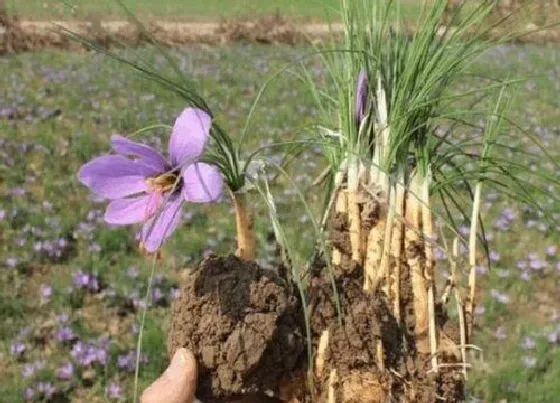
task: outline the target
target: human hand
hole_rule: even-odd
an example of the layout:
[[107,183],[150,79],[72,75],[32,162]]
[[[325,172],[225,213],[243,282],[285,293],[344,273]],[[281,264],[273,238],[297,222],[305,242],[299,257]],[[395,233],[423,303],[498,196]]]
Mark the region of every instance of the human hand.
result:
[[197,365],[194,355],[187,349],[181,348],[176,351],[169,366],[161,376],[144,391],[141,397],[141,403],[201,403],[194,397],[197,381]]

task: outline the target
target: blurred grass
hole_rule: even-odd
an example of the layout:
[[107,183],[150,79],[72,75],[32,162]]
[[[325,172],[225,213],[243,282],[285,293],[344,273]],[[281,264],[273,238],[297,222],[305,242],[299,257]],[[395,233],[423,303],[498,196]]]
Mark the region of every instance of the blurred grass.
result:
[[[322,21],[337,20],[338,12],[341,0],[208,0],[204,1],[190,0],[166,0],[162,1],[144,0],[121,0],[124,5],[142,19],[156,19],[190,21],[215,21],[221,18],[244,17],[256,17],[278,13],[284,16],[298,20],[312,20]],[[5,0],[8,8],[25,19],[68,19],[79,18],[96,19],[123,18],[123,13],[116,0],[100,0],[96,1],[80,0]],[[403,15],[414,18],[421,6],[421,0],[401,0],[403,5]]]
[[[122,301],[143,300],[151,263],[137,251],[132,228],[110,229],[101,220],[103,205],[91,202],[88,191],[76,181],[75,174],[79,166],[97,154],[107,152],[109,136],[116,133],[127,135],[154,122],[171,124],[184,105],[174,97],[99,55],[67,53],[18,54],[0,59],[0,85],[6,93],[0,100],[0,209],[5,216],[0,222],[0,312],[3,322],[0,346],[0,400],[12,402],[22,401],[22,388],[36,385],[38,378],[22,378],[22,365],[44,359],[48,368],[41,379],[50,380],[71,400],[106,401],[106,385],[116,381],[130,397],[133,375],[117,366],[118,356],[135,347],[135,313],[118,314]],[[490,229],[505,207],[511,207],[517,215],[509,231],[492,230],[491,248],[501,255],[491,272],[481,276],[481,308],[476,342],[485,352],[471,375],[470,395],[484,401],[554,402],[560,394],[560,348],[546,338],[560,323],[551,318],[555,310],[560,312],[560,272],[556,267],[559,255],[545,258],[545,246],[560,244],[559,231],[536,214],[486,192],[485,222]],[[235,136],[242,130],[247,111],[262,82],[287,62],[296,60],[309,49],[303,47],[240,45],[228,47],[191,47],[176,51],[182,67],[200,83],[220,122]],[[509,45],[501,47],[473,66],[474,77],[461,84],[467,89],[480,85],[480,77],[528,76],[518,95],[513,116],[523,127],[538,135],[555,156],[560,152],[560,97],[560,53],[556,47],[520,46]],[[223,254],[234,250],[234,230],[228,202],[210,206],[189,206],[185,210],[185,222],[166,245],[163,259],[156,265],[160,278],[156,285],[169,300],[171,287],[178,287],[185,270],[210,250]],[[256,111],[249,148],[296,138],[315,120],[316,112],[309,94],[292,78],[285,76],[273,84]],[[69,325],[83,341],[106,336],[111,341],[110,360],[106,367],[97,366],[92,386],[83,379],[84,371],[78,369],[70,384],[55,379],[55,369],[70,356],[71,345],[56,342],[56,315],[67,312]],[[150,360],[140,371],[142,387],[148,385],[166,364],[165,342],[170,310],[160,305],[149,309],[143,348]],[[274,190],[281,220],[286,224],[289,237],[308,249],[313,246],[310,225],[293,191],[281,179]],[[311,204],[317,207],[322,193],[308,186],[324,164],[311,149],[299,158],[293,171],[295,180],[304,189]],[[72,275],[79,270],[98,274],[106,286],[103,292],[92,294],[72,286]],[[261,202],[257,202],[260,256],[265,263],[275,258],[265,236],[270,229]],[[530,252],[549,262],[544,270],[532,272],[531,281],[520,279],[517,260],[526,260]],[[37,242],[53,242],[64,238],[69,245],[59,258],[34,249]],[[158,130],[142,138],[165,150],[168,133]],[[523,162],[531,169],[556,172],[544,159],[530,158]],[[13,342],[24,341],[27,351],[18,359],[9,352]],[[164,61],[147,50],[142,54],[164,71]],[[50,300],[41,304],[40,291],[45,285],[53,287]],[[534,339],[536,346],[529,350],[520,346],[526,336]],[[313,60],[308,68],[319,78],[325,74]],[[492,296],[491,289],[507,295],[510,302],[501,302]],[[265,156],[277,162],[281,155],[275,150]],[[534,367],[526,366],[525,356],[536,358]],[[507,336],[502,340],[495,335],[500,326]],[[37,332],[47,334],[46,342],[38,342]],[[18,259],[15,268],[10,267],[10,258]],[[130,266],[136,268],[137,276],[129,275]]]

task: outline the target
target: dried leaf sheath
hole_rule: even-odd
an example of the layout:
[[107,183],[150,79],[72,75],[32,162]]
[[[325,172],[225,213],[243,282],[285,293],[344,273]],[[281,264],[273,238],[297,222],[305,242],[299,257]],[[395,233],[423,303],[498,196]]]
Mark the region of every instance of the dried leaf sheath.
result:
[[[413,293],[413,298],[415,318],[415,334],[418,336],[427,336],[428,328],[428,311],[427,313],[428,300],[426,284],[424,276],[424,247],[422,237],[422,222],[420,208],[417,191],[418,187],[414,185],[410,190],[407,194],[405,218],[406,223],[405,232],[405,247],[407,264],[410,269],[410,273]],[[421,351],[427,352],[427,349],[422,342],[417,348]],[[412,185],[417,181],[413,181]]]
[[231,194],[235,208],[237,239],[237,248],[236,255],[241,258],[247,260],[254,260],[256,255],[256,243],[253,225],[252,218],[248,209],[246,195],[245,193],[237,192]]

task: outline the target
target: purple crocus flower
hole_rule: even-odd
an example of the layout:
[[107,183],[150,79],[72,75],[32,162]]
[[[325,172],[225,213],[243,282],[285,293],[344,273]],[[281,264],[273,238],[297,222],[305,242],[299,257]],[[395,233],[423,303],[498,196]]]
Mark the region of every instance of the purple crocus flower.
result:
[[72,379],[74,372],[74,367],[72,363],[68,362],[58,368],[57,373],[57,377],[62,380],[68,380]]
[[360,127],[361,121],[365,118],[367,111],[367,106],[369,94],[368,91],[368,86],[369,86],[367,73],[363,69],[359,74],[356,86],[356,116],[357,126]]
[[25,344],[24,344],[20,342],[16,342],[12,344],[10,349],[13,356],[21,356],[24,352],[26,348]]
[[122,389],[120,385],[114,382],[111,382],[106,388],[106,390],[107,394],[110,399],[116,399],[114,400],[121,399],[123,396]]
[[33,400],[33,399],[35,395],[35,391],[33,388],[29,387],[28,387],[24,389],[23,394],[25,400],[28,401]]
[[144,223],[141,235],[142,246],[149,252],[155,252],[178,226],[181,215],[180,211],[184,202],[205,203],[218,200],[222,192],[223,180],[218,167],[197,161],[203,152],[209,137],[211,122],[211,117],[204,111],[194,108],[186,108],[177,119],[173,128],[169,143],[169,160],[165,159],[158,151],[146,145],[129,140],[121,136],[113,136],[111,140],[112,146],[117,155],[107,155],[96,158],[82,167],[78,174],[80,181],[97,195],[110,200],[104,218],[107,223],[117,225]]

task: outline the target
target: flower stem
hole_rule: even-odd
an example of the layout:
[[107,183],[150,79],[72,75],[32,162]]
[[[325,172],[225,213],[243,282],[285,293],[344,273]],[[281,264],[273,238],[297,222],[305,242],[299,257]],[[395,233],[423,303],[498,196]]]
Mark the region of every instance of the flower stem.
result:
[[136,349],[136,361],[134,381],[133,402],[136,403],[138,396],[138,390],[139,370],[140,360],[142,345],[143,335],[148,307],[155,273],[156,262],[157,258],[157,254],[154,254],[152,262],[151,272],[148,284],[144,301],[145,303],[143,308],[140,327],[138,337]]

